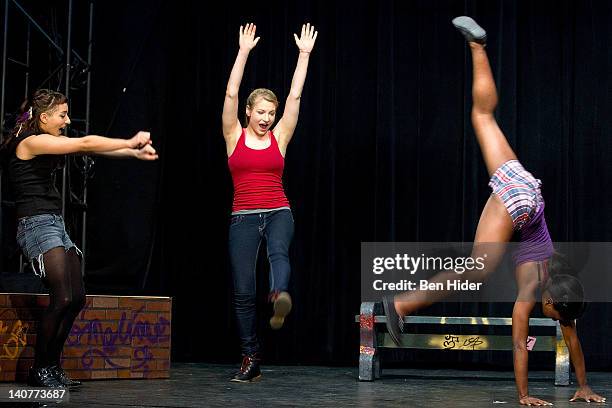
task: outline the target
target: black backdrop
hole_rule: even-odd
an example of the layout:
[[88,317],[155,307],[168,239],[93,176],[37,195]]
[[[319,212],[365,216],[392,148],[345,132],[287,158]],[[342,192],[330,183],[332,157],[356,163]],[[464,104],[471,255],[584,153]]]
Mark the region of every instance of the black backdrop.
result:
[[[471,69],[467,47],[449,22],[455,15],[472,15],[488,30],[488,51],[500,93],[499,122],[526,168],[543,181],[549,228],[555,241],[612,241],[612,220],[609,215],[612,145],[611,133],[612,5],[607,1],[441,1],[394,1],[226,2],[214,9],[207,2],[167,1],[96,2],[94,67],[93,132],[125,137],[142,128],[150,130],[161,157],[157,164],[98,159],[90,193],[88,281],[91,292],[157,294],[174,296],[173,358],[190,361],[237,361],[238,346],[230,308],[231,291],[226,244],[232,191],[220,121],[225,85],[237,51],[238,25],[255,21],[261,40],[249,57],[241,90],[241,102],[254,87],[269,87],[284,101],[298,54],[292,36],[306,20],[314,24],[320,33],[310,62],[298,127],[287,154],[285,184],[297,224],[292,250],[292,286],[295,308],[285,330],[276,334],[266,328],[266,262],[260,262],[261,332],[268,362],[356,364],[359,331],[352,318],[359,311],[359,258],[361,241],[470,241],[489,191],[486,172],[469,122]],[[612,306],[598,303],[591,306],[579,327],[589,369],[611,369]],[[469,362],[511,367],[510,354],[460,355],[404,354],[413,361]],[[473,312],[504,315],[510,305],[439,305],[430,313]]]

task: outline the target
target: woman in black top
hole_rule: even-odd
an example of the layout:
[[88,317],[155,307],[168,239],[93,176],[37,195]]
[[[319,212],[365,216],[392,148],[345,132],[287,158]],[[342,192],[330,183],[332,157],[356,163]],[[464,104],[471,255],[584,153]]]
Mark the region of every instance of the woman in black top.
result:
[[18,219],[17,240],[26,257],[30,260],[35,273],[43,279],[49,288],[50,303],[41,316],[37,332],[34,367],[29,370],[28,383],[33,386],[62,387],[80,385],[78,381],[70,380],[60,366],[60,355],[75,319],[85,304],[85,292],[80,267],[80,251],[70,239],[65,230],[61,212],[61,196],[55,185],[55,171],[63,166],[63,155],[78,153],[98,154],[113,157],[131,157],[143,160],[154,160],[158,157],[147,132],[139,132],[130,139],[116,139],[92,135],[78,138],[69,138],[61,135],[69,122],[67,97],[60,93],[45,89],[39,89],[21,106],[21,114],[14,129],[2,144],[1,149],[8,167],[10,183],[14,192]]

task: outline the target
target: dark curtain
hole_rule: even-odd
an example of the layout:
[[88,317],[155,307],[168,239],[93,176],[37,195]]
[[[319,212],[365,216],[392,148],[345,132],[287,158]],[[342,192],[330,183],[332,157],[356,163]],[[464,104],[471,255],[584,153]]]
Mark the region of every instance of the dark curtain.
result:
[[[260,253],[260,333],[267,362],[333,364],[356,364],[358,349],[358,327],[353,321],[360,304],[360,243],[370,241],[471,241],[489,191],[487,174],[469,121],[471,76],[470,52],[450,22],[456,15],[471,15],[488,30],[488,51],[499,90],[498,121],[524,166],[542,180],[549,228],[554,241],[612,241],[612,220],[606,215],[612,198],[608,185],[612,177],[611,88],[612,5],[606,1],[450,1],[317,1],[305,2],[227,2],[214,9],[205,2],[97,2],[93,109],[94,132],[126,137],[143,128],[150,130],[161,157],[157,164],[98,159],[90,196],[88,264],[89,288],[101,292],[173,295],[173,358],[188,361],[237,361],[239,351],[231,307],[231,284],[227,255],[227,233],[232,191],[220,121],[225,85],[238,49],[238,26],[255,21],[262,39],[250,55],[241,87],[241,112],[248,92],[257,87],[271,88],[285,101],[298,54],[292,37],[307,20],[316,26],[320,34],[310,61],[298,126],[286,156],[285,185],[297,225],[291,252],[294,309],[282,333],[265,328],[271,310],[265,302],[267,281],[265,253]],[[610,304],[592,304],[578,326],[589,369],[611,369],[612,353],[607,339],[612,333]],[[511,354],[395,353],[398,359],[445,364],[483,364],[511,368]],[[471,305],[440,304],[422,313],[508,315],[511,304]]]

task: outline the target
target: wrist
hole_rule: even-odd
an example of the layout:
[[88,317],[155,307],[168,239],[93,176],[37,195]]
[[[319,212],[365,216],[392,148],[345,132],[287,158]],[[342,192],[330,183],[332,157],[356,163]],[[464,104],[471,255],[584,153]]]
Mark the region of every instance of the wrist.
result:
[[300,50],[299,53],[301,55],[308,55],[312,52],[310,51],[306,51]]

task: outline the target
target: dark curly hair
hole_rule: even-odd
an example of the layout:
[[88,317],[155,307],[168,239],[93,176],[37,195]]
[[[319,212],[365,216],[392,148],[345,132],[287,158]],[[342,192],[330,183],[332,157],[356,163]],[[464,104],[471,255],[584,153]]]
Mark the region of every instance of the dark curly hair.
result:
[[9,134],[3,141],[0,150],[4,153],[7,148],[16,137],[23,132],[38,134],[43,133],[39,126],[39,118],[42,113],[46,113],[53,112],[57,106],[68,102],[67,97],[61,93],[48,89],[38,89],[29,97],[23,102],[20,108],[20,116],[18,117],[14,127]]

